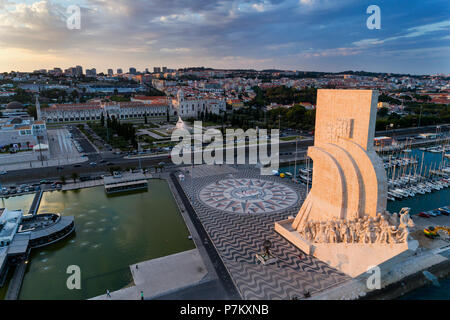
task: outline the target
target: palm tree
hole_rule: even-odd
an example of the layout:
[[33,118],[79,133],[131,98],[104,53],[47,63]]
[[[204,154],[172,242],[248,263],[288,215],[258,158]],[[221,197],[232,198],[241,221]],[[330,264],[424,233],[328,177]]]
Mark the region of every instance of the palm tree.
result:
[[78,178],[78,174],[74,172],[75,173],[72,173],[71,177],[74,181],[75,184],[76,182],[76,181]]

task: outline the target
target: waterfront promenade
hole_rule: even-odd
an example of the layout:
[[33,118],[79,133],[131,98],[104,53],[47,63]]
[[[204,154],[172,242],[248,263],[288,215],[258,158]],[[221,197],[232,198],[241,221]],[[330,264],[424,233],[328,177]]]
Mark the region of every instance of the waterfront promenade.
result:
[[8,290],[6,295],[5,300],[17,300],[19,296],[25,274],[25,273],[27,266],[27,261],[21,261],[15,268],[12,278],[8,287]]
[[[296,214],[302,201],[303,186],[272,176],[261,177],[258,170],[249,166],[234,167],[225,165],[212,167],[204,165],[194,167],[193,174],[191,166],[181,170],[186,178],[182,181],[176,180],[181,186],[181,196],[188,199],[194,211],[195,218],[202,226],[231,278],[241,297],[246,300],[261,299],[285,299],[302,298],[305,293],[312,295],[349,280],[348,276],[330,267],[325,263],[303,253],[274,231],[274,221]],[[273,245],[270,252],[278,258],[277,263],[266,266],[259,263],[254,254],[264,252],[263,244],[264,240],[270,240]],[[261,195],[264,201],[252,201],[249,206],[245,200],[257,194]]]
[[129,267],[133,278],[133,285],[110,293],[110,298],[106,294],[90,299],[93,300],[137,300],[141,299],[141,290],[145,299],[152,299],[157,298],[165,294],[169,294],[181,289],[183,289],[197,285],[207,281],[207,270],[197,249],[193,249],[179,253],[134,264]]

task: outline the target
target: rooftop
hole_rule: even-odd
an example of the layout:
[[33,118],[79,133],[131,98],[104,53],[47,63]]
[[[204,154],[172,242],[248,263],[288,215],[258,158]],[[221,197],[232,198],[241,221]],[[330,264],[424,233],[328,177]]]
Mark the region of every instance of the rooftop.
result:
[[10,243],[16,233],[22,217],[22,210],[17,210],[11,211],[5,208],[1,209],[0,222],[0,246],[4,246],[4,243]]
[[135,182],[143,180],[147,180],[146,176],[142,173],[136,173],[124,172],[119,175],[107,176],[104,177],[104,182],[105,186],[113,184],[125,183],[130,182]]

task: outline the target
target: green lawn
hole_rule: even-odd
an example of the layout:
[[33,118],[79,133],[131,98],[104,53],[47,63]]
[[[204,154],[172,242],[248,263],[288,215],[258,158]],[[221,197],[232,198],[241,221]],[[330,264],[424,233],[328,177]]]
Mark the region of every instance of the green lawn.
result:
[[153,129],[149,129],[147,130],[158,135],[162,137],[166,138],[169,136],[167,135],[166,135],[156,130]]
[[281,137],[280,140],[285,141],[291,141],[297,139],[295,138],[300,138],[297,136],[290,136],[288,137]]

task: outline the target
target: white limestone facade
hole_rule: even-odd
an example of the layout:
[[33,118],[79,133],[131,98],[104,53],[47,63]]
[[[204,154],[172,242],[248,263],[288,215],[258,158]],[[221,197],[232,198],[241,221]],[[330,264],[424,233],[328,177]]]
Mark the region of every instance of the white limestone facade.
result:
[[166,118],[168,111],[170,115],[173,115],[174,113],[169,103],[147,103],[136,101],[132,101],[130,102],[108,102],[104,103],[100,102],[77,104],[56,104],[41,110],[42,115],[42,119],[49,123],[73,122],[96,121],[101,119],[102,113],[106,119],[108,114],[110,117],[114,116],[118,119],[126,120],[127,119],[137,119],[146,117],[151,118]]
[[204,96],[185,96],[183,90],[180,89],[177,94],[177,98],[173,99],[172,103],[174,110],[178,116],[185,118],[200,118],[202,112],[204,113],[209,112],[218,115],[222,112],[226,112],[226,103],[224,99],[214,97]]

